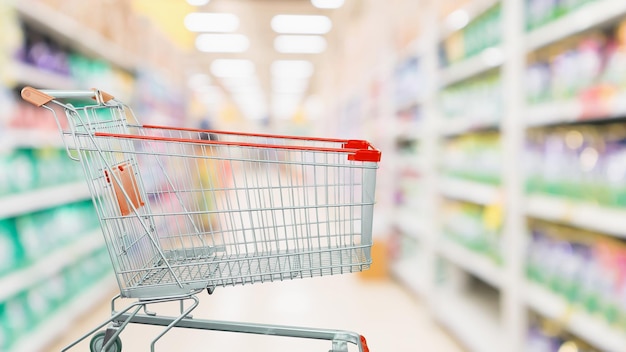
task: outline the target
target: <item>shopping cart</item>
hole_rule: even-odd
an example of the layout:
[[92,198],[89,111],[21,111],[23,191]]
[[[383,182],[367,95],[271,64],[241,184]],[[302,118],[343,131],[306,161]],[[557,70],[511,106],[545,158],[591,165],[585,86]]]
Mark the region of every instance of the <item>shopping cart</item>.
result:
[[[205,289],[212,293],[217,286],[232,286],[357,272],[367,269],[371,265],[372,225],[376,172],[381,153],[366,141],[282,136],[167,127],[139,124],[131,109],[107,94],[98,90],[76,91],[38,90],[27,86],[22,91],[22,99],[52,112],[62,136],[68,156],[82,165],[99,219],[120,292],[111,302],[111,317],[67,347],[64,352],[91,335],[91,351],[121,352],[120,332],[130,323],[157,325],[166,327],[151,343],[152,352],[158,340],[174,327],[328,340],[332,342],[332,352],[347,352],[349,344],[357,346],[360,352],[368,351],[365,339],[354,332],[194,319],[190,314],[199,304],[197,294]],[[164,316],[149,311],[147,305],[180,301],[180,315]],[[115,307],[119,298],[133,298],[137,301],[120,310]]]

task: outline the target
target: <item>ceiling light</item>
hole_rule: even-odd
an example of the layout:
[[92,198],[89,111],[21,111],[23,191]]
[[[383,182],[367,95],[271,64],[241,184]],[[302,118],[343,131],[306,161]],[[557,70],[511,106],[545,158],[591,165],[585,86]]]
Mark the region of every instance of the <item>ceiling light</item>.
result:
[[238,17],[236,15],[228,13],[189,13],[184,20],[184,25],[189,31],[196,32],[232,32],[237,30],[240,22]]
[[344,0],[311,0],[311,2],[316,8],[327,9],[336,9],[340,7],[344,4]]
[[211,64],[211,72],[214,76],[219,77],[248,77],[254,75],[255,71],[255,67],[253,62],[249,60],[239,59],[215,59]]
[[201,34],[197,36],[195,44],[197,49],[203,52],[212,52],[233,53],[244,52],[248,49],[250,44],[248,39],[246,36],[238,34]]
[[321,36],[288,35],[280,35],[274,39],[274,46],[277,51],[281,53],[305,53],[311,54],[323,52],[326,48],[327,44],[325,38]]
[[281,78],[291,78],[295,79],[302,78],[309,78],[313,74],[314,68],[313,64],[309,61],[303,60],[280,60],[274,61],[271,65],[271,72],[272,76]]
[[332,27],[332,22],[328,17],[316,15],[275,15],[271,21],[271,27],[276,33],[291,34],[324,34],[329,32]]
[[469,14],[463,9],[459,9],[454,11],[447,16],[445,20],[446,25],[450,30],[454,31],[459,30],[465,27],[469,22]]
[[211,1],[209,0],[187,0],[187,2],[189,5],[196,6],[203,6],[209,3]]

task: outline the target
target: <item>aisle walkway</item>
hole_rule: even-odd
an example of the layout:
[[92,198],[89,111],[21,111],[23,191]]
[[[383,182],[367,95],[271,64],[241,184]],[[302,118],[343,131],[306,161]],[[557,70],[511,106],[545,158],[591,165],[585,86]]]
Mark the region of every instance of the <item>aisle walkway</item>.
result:
[[[351,330],[366,336],[371,352],[461,352],[460,348],[427,316],[426,309],[394,282],[385,280],[381,281],[363,280],[357,275],[341,275],[339,276],[300,280],[280,283],[260,284],[218,289],[213,295],[201,294],[201,303],[194,313],[194,317],[209,319],[243,321],[285,325],[294,325]],[[156,351],[181,352],[219,351],[328,352],[331,343],[320,341],[187,330],[177,329],[165,336],[156,346]],[[123,352],[149,351],[150,340],[159,332],[160,328],[145,326],[131,325],[122,334]],[[103,302],[100,308],[94,311],[91,316],[83,320],[51,347],[50,351],[58,351],[75,338],[109,314],[109,302]],[[83,352],[89,351],[88,343],[83,343],[72,350]],[[177,310],[177,305],[170,306],[165,309]]]

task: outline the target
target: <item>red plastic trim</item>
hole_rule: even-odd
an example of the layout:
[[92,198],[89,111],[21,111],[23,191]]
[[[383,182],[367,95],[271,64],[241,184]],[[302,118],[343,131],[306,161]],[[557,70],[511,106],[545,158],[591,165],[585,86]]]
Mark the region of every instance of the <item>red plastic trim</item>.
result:
[[369,348],[368,348],[366,340],[364,336],[360,335],[360,340],[363,348],[363,352],[369,352]]
[[179,127],[174,127],[154,125],[141,125],[144,127],[142,128],[157,129],[173,130],[180,131],[184,131],[206,133],[222,134],[227,135],[235,135],[257,137],[264,137],[286,139],[301,140],[314,141],[331,142],[335,142],[340,143],[349,142],[349,140],[343,139],[324,138],[314,137],[293,136],[279,135],[236,132],[216,130],[210,130],[198,129]]
[[[278,145],[254,143],[217,141],[179,138],[152,136],[145,136],[125,134],[120,134],[100,132],[96,132],[94,136],[103,137],[117,138],[154,141],[163,141],[201,144],[235,146],[265,148],[287,150],[310,151],[327,152],[344,153],[348,154],[348,160],[355,161],[372,161],[376,162],[380,161],[380,151],[375,149],[369,150],[365,150],[349,148],[334,148],[320,147],[298,146]],[[297,138],[300,140],[312,140],[305,138]],[[369,143],[365,142],[370,148],[374,148]],[[291,138],[286,136],[282,136],[278,138]],[[240,133],[231,133],[235,135]],[[313,139],[317,141],[322,139]],[[204,132],[205,130],[197,130]],[[266,136],[274,136],[270,135],[263,135]],[[333,141],[329,139],[327,141]]]

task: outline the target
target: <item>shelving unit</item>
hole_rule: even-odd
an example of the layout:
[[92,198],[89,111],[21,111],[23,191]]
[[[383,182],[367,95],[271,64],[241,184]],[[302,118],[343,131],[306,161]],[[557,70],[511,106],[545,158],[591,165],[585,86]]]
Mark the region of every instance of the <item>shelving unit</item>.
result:
[[89,199],[91,195],[86,183],[81,181],[73,183],[34,190],[29,192],[7,196],[0,198],[0,218],[7,218],[19,215],[70,203]]
[[[123,10],[107,15],[100,24],[108,26],[105,30],[95,21],[76,16],[76,6],[61,10],[52,2],[36,0],[10,0],[1,6],[2,15],[10,16],[17,32],[23,29],[51,42],[55,50],[60,50],[67,61],[61,68],[23,56],[12,47],[1,54],[0,77],[7,93],[27,85],[42,88],[66,90],[93,88],[92,84],[113,94],[131,105],[136,94],[132,88],[140,78],[138,72],[146,77],[172,71],[172,65],[159,69],[158,63],[177,58],[175,50],[166,49],[167,54],[157,59],[151,56],[150,44],[142,38],[152,34],[155,40],[161,39],[152,25],[147,23],[131,33],[125,30],[131,19],[124,16],[137,16]],[[113,276],[107,275],[103,280],[87,277],[82,280],[75,278],[96,264],[90,254],[94,253],[97,262],[104,259],[104,242],[100,230],[57,237],[64,241],[35,258],[33,253],[27,253],[25,241],[32,241],[34,234],[25,235],[18,229],[7,230],[10,243],[15,243],[16,251],[24,250],[24,256],[19,252],[13,270],[0,275],[0,307],[10,302],[20,307],[22,298],[41,295],[47,301],[46,293],[37,292],[47,285],[51,277],[63,277],[64,289],[79,293],[55,301],[45,302],[52,307],[38,312],[39,316],[28,329],[11,332],[11,345],[5,346],[6,341],[0,338],[0,351],[36,351],[47,350],[51,342],[79,318],[89,313],[94,305],[100,304],[114,292],[116,285]],[[72,214],[83,209],[79,206],[73,208],[70,204],[87,201],[91,196],[86,183],[59,177],[64,183],[46,186],[55,180],[45,180],[0,197],[0,218],[12,227],[14,223],[30,229],[37,216],[44,218]],[[35,112],[16,98],[16,106],[9,116],[0,116],[0,151],[10,156],[17,149],[25,161],[37,168],[36,157],[56,157],[65,148],[61,137],[52,122],[52,116],[44,121],[45,110]],[[159,107],[174,105],[180,110],[184,110],[184,102],[176,100],[181,90],[176,87],[159,88],[162,95],[170,88],[174,93],[159,101]],[[101,12],[105,7],[126,6],[123,2],[113,6],[111,2],[99,1],[86,5],[95,12]],[[0,309],[0,334],[5,332],[4,312]],[[21,49],[26,52],[26,38]],[[22,114],[27,115],[23,121],[18,121]],[[39,129],[39,116],[44,126]],[[141,100],[141,104],[152,103]],[[98,83],[88,82],[97,79]],[[73,287],[82,284],[80,289]]]
[[536,284],[527,283],[525,290],[527,303],[530,308],[545,316],[560,322],[570,332],[579,336],[603,351],[617,352],[622,351],[626,345],[626,334],[618,328],[611,326],[599,318],[590,315],[582,310],[572,306],[564,299],[558,296],[546,289]]
[[0,294],[0,302],[25,289],[32,286],[53,274],[57,272],[61,269],[70,265],[79,257],[90,253],[104,246],[103,238],[99,230],[86,234],[75,242],[53,251],[49,254],[41,258],[36,262],[24,268],[20,269],[0,278],[0,286],[4,288]]
[[486,49],[482,53],[442,70],[440,84],[443,86],[447,86],[452,84],[472,77],[498,67],[502,64],[502,58],[504,55],[501,48],[497,47]]
[[[503,103],[498,122],[493,124],[477,124],[472,116],[446,118],[436,98],[424,99],[425,119],[433,130],[434,147],[425,149],[421,159],[429,161],[420,166],[423,173],[432,176],[424,187],[435,190],[423,196],[432,211],[417,227],[405,214],[411,213],[401,206],[396,210],[398,226],[411,233],[426,233],[418,239],[433,246],[420,248],[420,255],[434,261],[442,260],[453,264],[469,277],[478,278],[499,292],[498,298],[490,297],[486,299],[479,293],[461,290],[448,290],[428,270],[436,270],[433,263],[421,263],[420,272],[432,279],[430,291],[414,288],[415,293],[427,301],[432,308],[434,316],[470,351],[525,351],[529,308],[546,318],[561,322],[568,331],[604,351],[626,351],[626,331],[608,324],[601,319],[573,306],[563,298],[526,279],[526,248],[530,235],[527,227],[527,218],[535,218],[598,232],[620,240],[626,238],[626,210],[586,203],[540,193],[525,194],[524,170],[526,134],[528,129],[607,120],[626,117],[626,105],[623,91],[591,104],[576,97],[558,101],[549,101],[533,105],[526,101],[525,79],[528,54],[594,28],[605,28],[620,19],[626,18],[626,2],[610,0],[590,1],[549,23],[525,33],[524,1],[469,1],[472,6],[463,8],[470,22],[491,7],[499,3],[501,7],[502,43],[447,67],[436,67],[429,78],[435,82],[426,96],[435,97],[451,85],[469,81],[491,70],[499,70]],[[444,235],[441,209],[437,200],[442,198],[486,206],[498,206],[504,210],[501,233],[503,262],[501,267],[485,256],[466,248]],[[458,136],[467,136],[484,131],[499,133],[502,150],[501,181],[496,185],[450,176],[440,166],[442,158],[440,145]],[[418,54],[425,60],[437,61],[441,54],[439,44],[454,32],[443,26],[433,26],[431,21],[429,30],[422,30],[420,40],[430,44]],[[425,17],[436,17],[437,6],[424,8]],[[395,266],[416,266],[400,261]]]
[[13,348],[16,351],[38,351],[46,349],[57,337],[71,327],[73,322],[90,312],[96,306],[105,300],[111,297],[117,286],[113,276],[106,276],[79,295],[70,303],[62,307],[62,310],[48,317],[47,321],[37,328],[26,338],[19,339]]
[[528,33],[526,37],[526,51],[529,52],[540,48],[591,28],[600,26],[608,22],[616,20],[626,14],[626,3],[621,1],[609,0],[597,0],[585,4],[577,10]]
[[127,70],[132,71],[137,67],[138,59],[119,46],[115,44],[93,29],[87,28],[82,24],[73,18],[63,13],[40,1],[30,0],[10,0],[11,4],[23,18],[43,28],[48,32],[64,41],[71,42],[73,47],[82,52],[105,60],[115,65]]
[[487,205],[499,203],[502,198],[502,191],[499,187],[473,181],[466,180],[458,178],[446,177],[441,181],[441,194],[446,197],[453,199],[465,201],[482,205]]
[[529,216],[536,218],[570,225],[622,238],[626,238],[626,209],[622,208],[613,208],[605,207],[590,203],[579,202],[552,196],[540,195],[529,195],[527,198],[527,212]]
[[440,241],[439,254],[444,258],[470,273],[476,277],[496,288],[502,288],[504,284],[503,274],[503,270],[497,266],[494,262],[482,255],[473,252],[450,240]]
[[501,325],[499,319],[499,313],[492,297],[485,296],[480,294],[467,294],[451,292],[444,292],[439,299],[440,303],[433,310],[435,319],[456,336],[468,351],[475,352],[495,352],[505,350],[502,346],[506,346],[502,332]]

